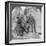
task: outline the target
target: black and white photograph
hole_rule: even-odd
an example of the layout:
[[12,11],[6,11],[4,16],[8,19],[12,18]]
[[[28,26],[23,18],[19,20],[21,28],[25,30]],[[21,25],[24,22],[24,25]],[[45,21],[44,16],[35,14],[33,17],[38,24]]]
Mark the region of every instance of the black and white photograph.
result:
[[5,5],[5,9],[6,7],[5,12],[6,20],[6,24],[5,37],[6,43],[13,44],[18,43],[16,44],[21,43],[36,43],[39,42],[37,43],[44,42],[44,36],[45,38],[44,33],[45,33],[44,26],[44,3],[40,3],[26,2],[9,2],[7,3],[6,1]]

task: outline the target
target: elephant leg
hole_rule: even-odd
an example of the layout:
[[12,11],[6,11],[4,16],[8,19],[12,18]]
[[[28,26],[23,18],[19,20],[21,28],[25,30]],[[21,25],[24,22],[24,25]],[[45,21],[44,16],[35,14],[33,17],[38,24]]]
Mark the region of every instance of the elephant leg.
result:
[[31,31],[33,34],[33,25],[31,25]]
[[36,34],[36,25],[34,23],[34,31]]

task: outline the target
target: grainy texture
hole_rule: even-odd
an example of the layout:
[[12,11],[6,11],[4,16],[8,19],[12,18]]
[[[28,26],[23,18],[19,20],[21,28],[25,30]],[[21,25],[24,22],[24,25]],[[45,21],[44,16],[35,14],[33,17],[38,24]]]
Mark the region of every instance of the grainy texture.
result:
[[[34,19],[36,21],[36,32],[37,32],[36,34],[33,32],[33,33],[30,32],[28,35],[24,33],[24,35],[23,38],[39,38],[39,35],[37,33],[41,33],[41,12],[40,12],[40,9],[38,8],[36,9],[36,7],[32,7],[29,9],[30,11],[27,10],[28,12],[27,12],[27,16],[29,16],[29,14],[32,14],[30,16],[32,15],[34,17]],[[18,12],[15,12],[17,10],[14,8],[14,10],[12,11],[12,22],[13,22],[12,25],[15,25],[11,27],[14,27],[16,24],[13,24],[16,21],[16,18],[18,14],[16,15],[16,13],[18,13]],[[14,38],[18,38],[18,36],[16,36],[15,30],[12,28],[13,29],[13,32],[12,33],[14,37]],[[19,10],[20,13],[23,13],[23,11],[22,10]],[[23,15],[23,14],[20,14]],[[13,17],[13,16],[15,16]],[[27,7],[28,8],[28,7]],[[18,10],[18,9],[17,9]],[[24,14],[25,15],[25,14]],[[34,22],[33,22],[34,23]]]

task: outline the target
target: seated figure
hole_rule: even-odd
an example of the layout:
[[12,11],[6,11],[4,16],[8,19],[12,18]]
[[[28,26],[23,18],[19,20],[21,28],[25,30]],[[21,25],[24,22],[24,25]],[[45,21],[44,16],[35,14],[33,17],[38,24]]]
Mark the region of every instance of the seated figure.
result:
[[17,24],[15,30],[16,28],[17,35],[22,36],[24,35],[25,29],[23,25],[22,24],[22,18],[17,17],[18,19]]

